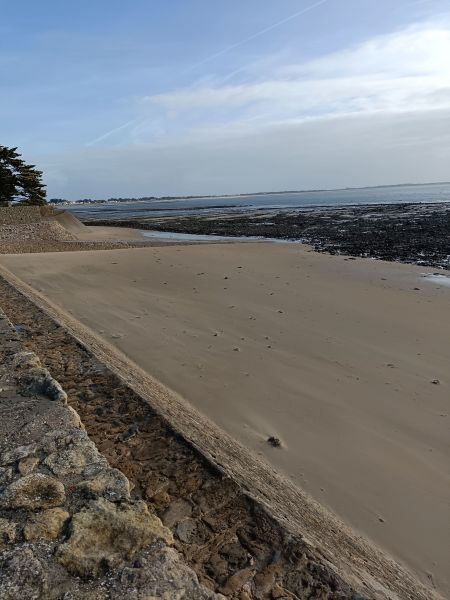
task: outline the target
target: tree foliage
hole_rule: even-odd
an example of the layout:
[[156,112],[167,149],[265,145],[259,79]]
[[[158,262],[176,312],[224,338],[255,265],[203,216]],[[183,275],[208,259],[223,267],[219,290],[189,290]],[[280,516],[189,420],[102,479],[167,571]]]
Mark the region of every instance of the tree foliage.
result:
[[17,202],[28,205],[43,205],[47,204],[45,186],[41,181],[42,172],[36,169],[34,165],[29,165],[24,162],[16,148],[10,148],[0,145],[0,205],[12,202]]

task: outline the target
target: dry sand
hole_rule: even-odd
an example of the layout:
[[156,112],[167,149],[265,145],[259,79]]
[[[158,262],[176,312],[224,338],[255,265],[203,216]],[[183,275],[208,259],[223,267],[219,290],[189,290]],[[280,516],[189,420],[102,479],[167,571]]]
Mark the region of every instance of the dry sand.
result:
[[[353,526],[415,571],[426,582],[449,594],[450,535],[449,362],[450,324],[448,320],[450,290],[419,278],[423,268],[314,254],[295,244],[237,244],[151,248],[44,255],[1,256],[1,263],[126,353],[136,363],[183,396],[244,444],[265,458]],[[265,440],[271,435],[282,439],[283,448],[271,448]]]
[[55,220],[67,230],[74,235],[81,241],[123,241],[136,240],[145,241],[146,239],[140,230],[129,228],[90,226],[86,226],[77,218],[68,211],[64,211],[49,220]]
[[143,235],[141,231],[131,228],[106,227],[94,226],[85,226],[84,230],[76,232],[77,238],[82,241],[141,241],[147,241],[148,239]]

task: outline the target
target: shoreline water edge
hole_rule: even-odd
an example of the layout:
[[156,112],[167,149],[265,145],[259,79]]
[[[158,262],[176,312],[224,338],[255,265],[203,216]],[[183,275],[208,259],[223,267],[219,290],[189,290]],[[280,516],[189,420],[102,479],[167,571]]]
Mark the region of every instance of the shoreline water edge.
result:
[[112,226],[133,228],[152,232],[152,237],[158,237],[158,232],[166,238],[168,233],[193,236],[202,241],[227,238],[234,241],[237,237],[242,241],[246,239],[298,241],[308,245],[320,252],[403,262],[443,269],[450,269],[450,240],[448,234],[450,227],[450,202],[435,203],[411,203],[315,207],[306,209],[258,209],[229,212],[221,210],[179,215],[166,214],[155,216],[145,210],[139,215],[127,215],[126,210],[117,212],[117,217],[102,218],[102,211],[97,208],[91,213],[85,210],[81,216],[85,224],[92,226]]

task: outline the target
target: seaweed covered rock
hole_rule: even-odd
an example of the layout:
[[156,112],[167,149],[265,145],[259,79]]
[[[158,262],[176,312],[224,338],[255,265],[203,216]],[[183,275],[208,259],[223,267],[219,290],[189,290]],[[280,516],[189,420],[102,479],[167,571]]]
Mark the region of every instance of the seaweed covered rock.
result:
[[0,496],[0,507],[8,509],[22,509],[32,511],[56,507],[65,503],[65,494],[64,485],[56,479],[42,473],[31,473],[12,482]]
[[158,539],[162,539],[168,544],[172,544],[172,536],[169,530],[163,526],[159,518],[148,510],[147,506],[144,502],[128,503],[113,503],[101,498],[92,502],[72,517],[70,528],[70,536],[67,542],[59,547],[56,554],[58,561],[70,572],[81,577],[98,576],[107,568],[118,566],[126,560],[130,560],[138,551]]
[[70,517],[69,513],[63,509],[58,507],[43,511],[34,515],[26,525],[24,529],[24,536],[25,540],[30,541],[46,539],[49,540],[56,539],[60,534],[64,524]]

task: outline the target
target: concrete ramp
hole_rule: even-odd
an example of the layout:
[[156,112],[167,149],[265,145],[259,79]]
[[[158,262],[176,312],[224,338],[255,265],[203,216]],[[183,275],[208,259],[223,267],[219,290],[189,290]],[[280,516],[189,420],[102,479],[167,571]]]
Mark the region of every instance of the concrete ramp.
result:
[[82,222],[69,212],[64,211],[59,213],[55,213],[54,220],[62,226],[69,232],[73,234],[82,233],[87,231],[87,228]]

